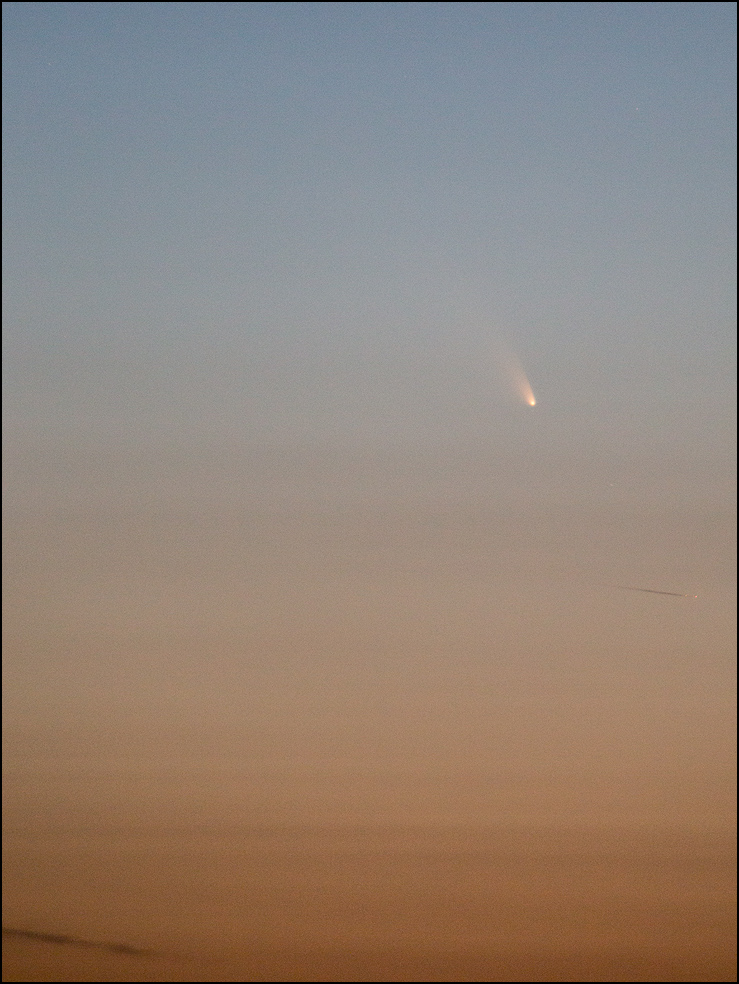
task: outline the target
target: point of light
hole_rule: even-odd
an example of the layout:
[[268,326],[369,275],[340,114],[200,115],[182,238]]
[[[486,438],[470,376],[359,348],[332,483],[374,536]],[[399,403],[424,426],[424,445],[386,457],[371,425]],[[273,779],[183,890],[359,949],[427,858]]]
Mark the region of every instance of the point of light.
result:
[[536,400],[532,393],[528,398],[527,402],[528,402],[529,406],[534,407],[536,404]]

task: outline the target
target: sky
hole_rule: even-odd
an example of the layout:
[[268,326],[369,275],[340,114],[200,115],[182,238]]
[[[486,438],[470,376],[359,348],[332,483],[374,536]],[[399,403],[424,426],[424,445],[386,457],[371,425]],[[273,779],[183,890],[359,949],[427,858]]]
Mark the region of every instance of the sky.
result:
[[[209,817],[432,819],[624,817],[721,824],[730,816],[735,681],[736,503],[736,8],[730,3],[9,3],[3,4],[4,623],[6,800],[16,818],[58,809],[90,817],[176,808]],[[531,408],[506,384],[506,359],[517,358],[537,398]],[[623,586],[691,595],[687,598],[623,591]]]

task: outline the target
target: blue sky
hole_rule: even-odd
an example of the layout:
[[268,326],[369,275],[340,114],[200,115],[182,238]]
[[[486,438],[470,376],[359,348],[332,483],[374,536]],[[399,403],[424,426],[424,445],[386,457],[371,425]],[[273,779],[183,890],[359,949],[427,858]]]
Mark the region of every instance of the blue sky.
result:
[[724,380],[733,349],[734,101],[734,12],[729,4],[34,4],[5,6],[5,271],[10,380],[16,344],[22,361],[57,352],[83,360],[103,377],[121,356],[156,364],[173,352],[196,361],[214,345],[249,360],[266,343],[307,349],[318,363],[384,359],[405,350],[475,346],[469,331],[513,334],[544,385],[558,388],[555,374],[575,365],[581,386],[596,391],[680,372],[687,383],[707,373]]

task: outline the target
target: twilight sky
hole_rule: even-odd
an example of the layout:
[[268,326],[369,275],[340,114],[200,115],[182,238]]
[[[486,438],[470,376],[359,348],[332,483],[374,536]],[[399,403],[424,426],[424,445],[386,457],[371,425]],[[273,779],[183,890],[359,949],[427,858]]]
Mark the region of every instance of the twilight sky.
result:
[[[439,817],[582,812],[600,816],[633,793],[636,812],[721,818],[733,751],[735,621],[736,5],[727,3],[278,3],[9,3],[3,4],[5,730],[11,811],[49,801],[106,810],[124,794],[148,810],[158,797],[206,810]],[[501,383],[500,347],[516,352],[538,403],[528,408]],[[619,584],[699,595],[696,600],[621,591]]]

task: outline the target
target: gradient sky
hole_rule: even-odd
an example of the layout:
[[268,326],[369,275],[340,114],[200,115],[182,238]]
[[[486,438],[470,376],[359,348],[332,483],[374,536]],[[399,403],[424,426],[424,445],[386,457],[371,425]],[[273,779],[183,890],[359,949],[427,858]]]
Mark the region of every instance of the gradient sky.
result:
[[[438,790],[397,808],[448,811],[439,776],[528,775],[530,811],[570,809],[540,778],[559,768],[577,785],[597,774],[666,779],[670,810],[686,789],[685,810],[720,811],[733,754],[735,620],[736,8],[730,3],[303,4],[3,3],[4,311],[4,528],[6,753],[20,810],[50,794],[49,768],[70,802],[83,794],[103,804],[164,774],[181,799],[221,767],[237,771],[227,808],[307,811],[306,777],[343,775],[357,810],[389,811],[377,763]],[[501,388],[496,353],[504,343],[520,358],[539,403],[531,410]],[[523,807],[512,792],[472,794],[470,816]],[[619,591],[614,584],[698,594],[698,601]]]

